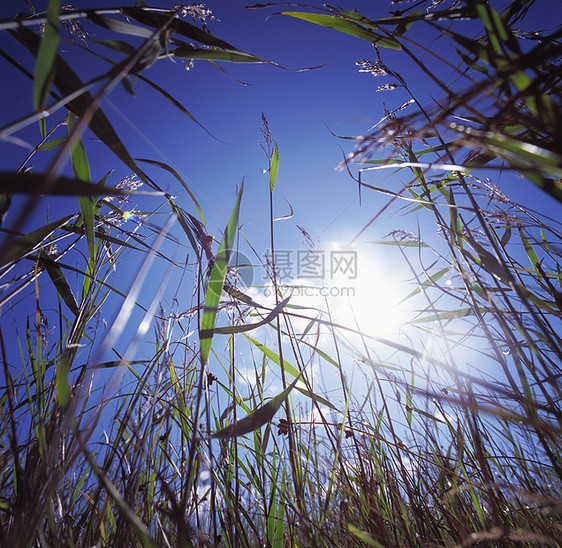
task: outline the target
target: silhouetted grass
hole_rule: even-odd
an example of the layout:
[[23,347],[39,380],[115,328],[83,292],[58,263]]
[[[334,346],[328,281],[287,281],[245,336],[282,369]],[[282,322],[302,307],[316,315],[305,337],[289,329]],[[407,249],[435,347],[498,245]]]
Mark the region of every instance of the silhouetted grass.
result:
[[[331,310],[299,309],[283,292],[274,262],[268,265],[276,298],[270,307],[257,302],[236,286],[236,272],[228,262],[239,241],[239,206],[245,198],[241,185],[228,223],[215,245],[205,226],[202,209],[180,174],[165,163],[135,159],[103,113],[103,101],[116,84],[132,91],[131,77],[154,88],[191,120],[189,111],[141,71],[164,57],[258,63],[266,61],[241,51],[178,15],[210,16],[200,8],[166,10],[136,7],[107,10],[61,10],[50,0],[48,12],[0,22],[0,27],[38,59],[35,70],[1,49],[2,57],[29,77],[34,93],[34,111],[0,130],[3,139],[17,139],[19,130],[39,122],[43,137],[14,173],[0,173],[3,236],[0,255],[2,329],[0,543],[7,546],[558,546],[561,529],[562,456],[561,451],[561,224],[556,218],[515,203],[493,180],[500,172],[527,179],[557,200],[561,199],[560,30],[519,31],[534,3],[511,2],[500,13],[485,2],[472,0],[459,5],[393,4],[394,12],[383,20],[328,7],[285,14],[375,43],[374,60],[360,60],[359,69],[381,78],[381,92],[403,87],[410,100],[387,114],[357,145],[345,165],[362,193],[379,192],[387,201],[373,217],[390,207],[420,217],[423,233],[392,232],[387,240],[402,256],[411,284],[403,301],[415,303],[416,311],[392,340],[361,332],[353,325],[342,326]],[[109,172],[101,181],[92,181],[82,134],[92,132],[135,174],[116,184]],[[416,96],[404,76],[385,64],[384,48],[391,48],[412,60],[442,95],[431,102]],[[64,26],[87,52],[107,64],[107,71],[82,83],[71,66],[72,57],[57,54]],[[263,116],[263,148],[269,163],[271,251],[275,250],[274,213],[276,177],[282,156]],[[142,169],[141,165],[170,172],[192,201],[182,206]],[[459,58],[441,58],[430,45],[410,39],[410,27],[429,26],[441,42],[452,46]],[[43,195],[79,196],[74,212],[58,218],[43,213]],[[192,279],[189,309],[181,311],[165,297],[175,272],[183,273],[176,294]],[[144,281],[156,271],[155,261],[166,265],[167,273],[147,307],[139,297]],[[310,369],[314,357],[339,384],[337,393],[325,393]],[[38,174],[27,166],[32,156],[52,150],[50,169]],[[136,212],[126,203],[145,189],[153,204],[151,211]],[[118,38],[95,44],[88,38],[88,25],[102,26]],[[362,371],[364,388],[358,396],[346,373],[350,360]],[[381,170],[394,173],[392,187],[377,187],[369,177]],[[187,248],[195,262],[180,264],[170,247]],[[464,20],[479,24],[478,37],[463,34]],[[281,378],[278,396],[266,398],[268,386]],[[45,217],[45,224],[23,233],[25,223]],[[437,230],[440,242],[427,244],[423,234]],[[70,157],[74,178],[59,175]],[[100,324],[115,310],[116,319],[105,331]],[[51,124],[52,115],[64,111],[65,121]],[[342,335],[353,337],[354,350],[346,348]]]

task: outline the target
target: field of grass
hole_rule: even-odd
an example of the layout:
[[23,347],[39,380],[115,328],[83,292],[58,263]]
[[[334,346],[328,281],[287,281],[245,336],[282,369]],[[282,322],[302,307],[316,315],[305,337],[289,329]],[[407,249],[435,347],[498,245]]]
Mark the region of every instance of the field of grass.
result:
[[[541,2],[514,0],[501,6],[483,1],[395,3],[386,19],[330,7],[277,7],[287,16],[326,28],[326,41],[336,31],[373,43],[376,60],[360,62],[359,69],[374,75],[373,87],[400,87],[411,97],[403,107],[386,113],[368,134],[354,138],[344,165],[361,196],[378,193],[380,208],[372,212],[372,224],[386,211],[420,218],[419,233],[395,231],[386,240],[402,258],[409,286],[402,298],[414,311],[395,337],[385,338],[339,322],[328,305],[318,310],[298,308],[283,290],[274,263],[267,265],[275,300],[263,306],[237,284],[236,270],[229,262],[240,241],[241,207],[249,192],[241,185],[223,234],[208,235],[203,210],[185,180],[167,163],[135,159],[104,112],[104,101],[115,86],[149,85],[184,116],[193,118],[183,105],[142,70],[169,57],[228,63],[264,63],[206,31],[201,8],[152,9],[147,7],[76,11],[50,0],[48,11],[0,22],[0,32],[36,57],[34,73],[7,49],[0,49],[2,60],[26,76],[34,101],[33,112],[0,128],[2,139],[17,142],[20,131],[39,124],[42,136],[15,172],[0,170],[0,360],[0,546],[23,546],[371,546],[375,547],[490,546],[559,546],[562,535],[562,166],[561,27],[529,30],[525,22]],[[135,175],[116,183],[109,171],[102,181],[91,180],[85,135],[94,136]],[[264,115],[262,146],[270,168],[263,178],[270,191],[270,248],[277,247],[273,212],[281,153]],[[442,96],[421,99],[384,56],[390,50],[412,61]],[[496,179],[533,182],[550,206],[535,212],[529,204],[514,202]],[[62,46],[94,57],[106,71],[83,83]],[[161,297],[176,275],[192,290],[190,309],[181,313]],[[166,265],[164,277],[149,306],[141,306],[140,293],[156,262]],[[456,62],[441,57],[438,49],[410,37],[420,27],[458,53]],[[75,209],[60,216],[45,206],[45,195],[77,197]],[[172,174],[185,201],[160,188],[150,169]],[[312,363],[320,364],[339,387],[327,393],[312,374]],[[93,44],[87,31],[104,27],[115,39]],[[169,251],[174,246],[188,247],[192,261],[188,267]],[[132,215],[127,204],[141,198],[152,210]],[[364,390],[356,392],[349,376],[350,363],[357,368]],[[37,156],[49,154],[49,165],[40,172],[29,167]],[[372,181],[379,172],[394,174],[388,187]],[[472,20],[475,35],[463,35],[460,20]],[[267,397],[273,379],[281,388],[274,398]],[[116,310],[114,323],[102,329],[100,324]],[[74,176],[59,175],[68,160]],[[123,351],[119,341],[126,335],[131,341]]]

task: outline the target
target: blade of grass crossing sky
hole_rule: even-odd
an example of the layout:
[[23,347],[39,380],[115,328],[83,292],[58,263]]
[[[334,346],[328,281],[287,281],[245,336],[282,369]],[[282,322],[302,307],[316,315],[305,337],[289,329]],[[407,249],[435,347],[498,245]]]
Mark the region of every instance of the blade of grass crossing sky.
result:
[[244,52],[239,52],[225,51],[213,49],[209,49],[195,48],[191,46],[182,46],[168,52],[179,58],[226,61],[238,63],[263,63],[267,62],[266,60]]
[[[234,51],[240,51],[238,49],[208,32],[180,19],[175,19],[173,26],[173,31],[190,39],[215,48],[224,49]],[[124,16],[130,17],[143,24],[156,28],[160,28],[166,21],[170,15],[147,10],[137,7],[124,7],[120,9]]]
[[259,327],[270,323],[280,314],[287,304],[290,298],[290,296],[277,305],[266,317],[259,321],[249,324],[245,324],[237,326],[217,327],[214,329],[215,333],[228,334],[233,334],[250,331],[258,328]]
[[200,218],[203,223],[204,221],[203,214],[200,205],[192,192],[189,187],[176,170],[167,164],[159,161],[148,159],[136,158],[135,161],[146,163],[160,168],[167,171],[173,175],[187,192],[196,207]]
[[[50,0],[47,9],[47,21],[45,25],[43,35],[37,56],[34,79],[34,105],[36,110],[41,110],[45,105],[50,92],[50,88],[54,77],[54,66],[59,40],[59,26],[58,22],[59,0]],[[43,121],[41,125],[43,136],[45,136],[45,127]]]
[[281,14],[299,19],[342,32],[358,38],[364,39],[380,46],[393,49],[401,49],[401,45],[396,39],[378,34],[370,30],[355,22],[347,20],[343,18],[330,15],[299,12],[282,12]]
[[[252,343],[266,356],[277,365],[281,368],[281,359],[279,355],[258,341],[246,335],[244,336]],[[309,391],[305,388],[297,387],[298,391],[320,404],[328,407],[337,412],[337,408],[327,400],[319,395]],[[299,378],[301,374],[291,363],[284,359],[283,362],[283,367],[287,373],[294,377]]]
[[203,313],[200,330],[200,342],[201,360],[204,365],[208,362],[218,309],[231,252],[237,230],[240,205],[244,184],[242,183],[234,208],[220,244],[219,248],[211,273],[207,288]]
[[[85,233],[90,257],[90,264],[95,262],[94,218],[94,210],[95,200],[90,197],[80,196],[79,198],[80,208],[85,229]],[[71,159],[73,171],[76,178],[82,181],[90,182],[91,175],[87,156],[82,142],[79,137],[71,150]],[[75,129],[76,125],[74,116],[70,111],[68,114],[68,128],[69,136]]]
[[256,409],[247,416],[233,424],[213,434],[211,438],[229,438],[239,436],[256,430],[265,424],[271,421],[276,413],[291,391],[300,379],[301,373],[286,389],[262,406]]

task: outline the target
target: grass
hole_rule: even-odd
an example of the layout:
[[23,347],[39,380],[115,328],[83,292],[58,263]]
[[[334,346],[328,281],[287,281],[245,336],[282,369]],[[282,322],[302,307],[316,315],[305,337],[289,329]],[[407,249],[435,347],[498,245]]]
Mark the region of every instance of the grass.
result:
[[[328,7],[284,14],[330,29],[376,44],[374,61],[363,60],[359,68],[382,79],[381,91],[402,87],[411,98],[403,107],[389,112],[357,145],[344,165],[362,193],[375,192],[387,200],[371,221],[388,209],[418,216],[440,239],[395,231],[381,245],[392,245],[402,257],[412,285],[404,298],[416,311],[393,340],[362,333],[353,325],[342,326],[329,308],[313,311],[296,307],[284,296],[274,263],[268,265],[276,299],[270,308],[257,303],[236,285],[236,271],[228,266],[232,250],[239,246],[239,210],[243,186],[218,247],[207,232],[201,207],[178,171],[158,161],[134,159],[103,112],[103,101],[116,84],[131,89],[131,76],[156,90],[191,120],[189,110],[141,71],[166,56],[208,61],[264,63],[169,10],[124,7],[112,10],[59,11],[58,2],[51,0],[47,12],[0,23],[0,29],[29,50],[38,61],[33,73],[4,49],[1,56],[27,76],[34,91],[33,113],[0,129],[3,139],[16,139],[19,130],[39,122],[43,137],[15,173],[1,173],[0,211],[8,215],[0,250],[1,302],[0,350],[2,359],[1,422],[0,544],[8,546],[558,546],[562,524],[561,385],[562,319],[561,223],[512,200],[493,181],[501,172],[524,178],[560,202],[562,161],[559,28],[537,34],[516,32],[534,3],[509,2],[501,11],[479,0],[421,10],[422,4],[402,6],[383,19]],[[81,139],[90,131],[136,175],[115,184],[108,173],[102,181],[91,181],[88,155]],[[407,78],[386,65],[385,48],[408,57],[443,95],[427,106],[410,88]],[[107,67],[89,82],[82,82],[57,48],[68,41],[62,29]],[[275,249],[273,209],[277,171],[282,157],[263,116],[263,149],[269,161],[271,250]],[[140,164],[169,172],[192,200],[185,210],[142,169]],[[458,52],[458,60],[441,59],[428,44],[412,40],[410,28],[426,27]],[[79,196],[75,211],[56,219],[43,214],[44,194]],[[148,306],[141,306],[139,294],[156,261],[166,264],[168,274]],[[178,272],[176,295],[192,275],[192,303],[182,314],[164,298]],[[340,383],[337,393],[325,393],[309,370],[314,358]],[[153,210],[130,214],[127,203],[141,193],[141,182]],[[351,360],[361,367],[365,389],[359,396],[346,372]],[[102,26],[120,39],[91,44],[86,28]],[[27,167],[31,158],[51,149],[50,167],[40,174]],[[371,177],[389,169],[401,188],[376,187]],[[174,245],[191,250],[196,266],[179,264],[170,250]],[[462,35],[462,19],[471,19],[480,30],[477,36]],[[116,319],[105,333],[98,325],[117,307]],[[282,390],[268,400],[267,388],[280,377]],[[53,125],[46,115],[65,111],[65,122]],[[24,233],[24,226],[43,215],[47,222]],[[61,176],[62,166],[70,158],[74,177]],[[343,337],[353,337],[356,346],[351,356]],[[132,314],[143,318],[133,329]]]

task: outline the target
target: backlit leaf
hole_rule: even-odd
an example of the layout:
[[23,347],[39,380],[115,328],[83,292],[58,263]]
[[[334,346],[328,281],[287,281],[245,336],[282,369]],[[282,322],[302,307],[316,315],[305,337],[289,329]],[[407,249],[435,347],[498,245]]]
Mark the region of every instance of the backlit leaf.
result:
[[50,92],[50,88],[54,77],[54,65],[59,39],[59,27],[58,22],[59,0],[49,0],[47,11],[47,20],[45,24],[44,31],[36,61],[34,81],[34,105],[36,110],[41,110],[45,105]]
[[[281,361],[279,355],[258,341],[246,335],[247,340],[251,342],[271,360],[281,368]],[[318,403],[326,406],[336,411],[337,411],[337,408],[327,400],[315,393],[309,391],[304,387],[297,387],[297,390],[301,392],[304,395],[314,400]],[[299,377],[301,373],[289,362],[284,359],[283,362],[283,366],[286,372],[287,373],[294,377]]]
[[270,191],[273,192],[275,187],[278,172],[279,164],[279,152],[277,143],[275,143],[275,147],[271,161],[269,177],[270,179]]
[[[95,201],[92,197],[84,196],[80,196],[79,201],[90,258],[90,263],[93,265],[95,258],[94,219],[95,215],[94,209]],[[75,177],[80,180],[90,182],[90,169],[86,153],[80,137],[77,137],[71,149],[71,161]],[[74,133],[76,129],[74,116],[70,111],[68,114],[68,127],[69,137]]]
[[286,389],[262,406],[256,409],[251,413],[242,419],[213,434],[211,437],[220,439],[236,437],[256,430],[265,424],[271,421],[284,401],[300,379],[301,373]]
[[282,15],[290,16],[328,28],[329,28],[363,39],[380,46],[395,49],[401,49],[400,43],[395,39],[378,34],[353,21],[349,21],[340,17],[323,14],[317,14],[302,12],[282,12]]
[[207,287],[203,314],[201,322],[200,333],[200,338],[201,360],[203,364],[208,362],[218,308],[230,257],[238,225],[238,221],[240,205],[244,184],[242,183],[235,206],[228,224],[226,228],[218,250]]

